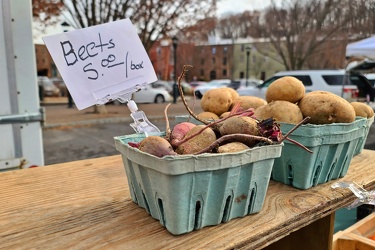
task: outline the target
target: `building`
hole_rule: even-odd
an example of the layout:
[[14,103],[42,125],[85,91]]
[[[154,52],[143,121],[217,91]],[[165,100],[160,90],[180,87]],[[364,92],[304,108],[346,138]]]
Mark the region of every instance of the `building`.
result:
[[[176,62],[174,62],[174,50],[171,38],[165,37],[155,42],[149,52],[149,56],[159,80],[173,81],[175,64],[178,77],[182,71],[184,65],[189,65],[193,66],[186,75],[185,81],[199,80],[206,81],[214,79],[242,79],[246,78],[263,79],[270,77],[276,72],[285,69],[281,63],[273,59],[276,56],[267,56],[267,42],[263,41],[257,41],[246,39],[234,41],[230,40],[220,40],[210,41],[211,43],[201,45],[197,45],[185,43],[178,43],[176,51],[177,55]],[[35,44],[35,49],[37,69],[38,76],[47,76],[51,78],[61,77],[45,45],[43,44]],[[248,50],[249,56],[246,55]],[[259,50],[263,50],[261,54]]]
[[167,38],[163,38],[162,40],[156,41],[152,47],[149,52],[149,56],[154,68],[156,74],[159,80],[171,80],[173,76],[173,68],[174,64],[173,59],[173,52],[172,43],[171,39]]
[[59,77],[59,73],[49,52],[47,48],[44,44],[35,44],[35,55],[36,57],[37,75],[40,76],[57,77]]
[[199,45],[194,47],[193,60],[193,70],[194,78],[198,80],[207,81],[214,79],[228,79],[232,78],[232,73],[234,69],[233,51],[233,44],[215,44],[213,45]]

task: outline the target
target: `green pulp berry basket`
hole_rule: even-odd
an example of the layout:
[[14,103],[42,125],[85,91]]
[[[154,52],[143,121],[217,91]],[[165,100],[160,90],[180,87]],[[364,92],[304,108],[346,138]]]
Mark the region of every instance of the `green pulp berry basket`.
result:
[[[289,137],[305,146],[314,152],[312,154],[298,146],[286,140],[280,158],[275,159],[272,174],[272,179],[279,182],[301,189],[307,189],[320,184],[325,183],[331,180],[340,178],[346,175],[351,161],[355,153],[358,146],[362,141],[364,137],[367,119],[361,118],[357,118],[353,123],[340,123],[321,125],[306,124],[301,126],[292,133]],[[285,135],[296,125],[281,123],[281,130]]]
[[[374,115],[373,117],[366,119],[366,121],[365,125],[363,129],[364,129],[364,133],[362,137],[360,138],[356,148],[355,151],[354,155],[360,154],[364,148],[367,138],[368,135],[370,131],[371,125],[373,124],[374,120]],[[359,117],[358,119],[360,119]]]
[[280,156],[283,144],[255,147],[251,149],[236,153],[169,156],[161,158],[140,151],[128,145],[129,142],[140,142],[145,136],[140,134],[134,134],[115,137],[116,149],[121,152],[131,194],[132,200],[147,211],[152,217],[158,220],[170,233],[177,235],[200,229],[206,226],[217,225],[235,218],[242,217],[259,212],[263,205],[271,174],[274,159]]

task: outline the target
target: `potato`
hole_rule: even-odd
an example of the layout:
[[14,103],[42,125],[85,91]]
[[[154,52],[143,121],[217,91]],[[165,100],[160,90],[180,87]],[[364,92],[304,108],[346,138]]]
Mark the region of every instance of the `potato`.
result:
[[300,100],[299,105],[301,111],[304,117],[310,116],[308,123],[315,124],[347,123],[353,122],[356,116],[354,108],[348,101],[341,97],[332,93],[324,91],[314,91],[307,94]]
[[218,120],[219,118],[220,117],[216,114],[215,113],[206,111],[207,112],[202,112],[197,115],[198,118],[202,120],[208,121],[210,122],[214,120]]
[[235,134],[243,134],[258,135],[259,131],[258,132],[257,122],[256,120],[250,117],[246,116],[233,116],[224,121],[220,127],[220,134],[222,135]]
[[228,111],[223,113],[222,113],[219,118],[221,119],[227,117],[230,113],[230,111]]
[[280,100],[287,101],[292,103],[296,103],[304,96],[305,92],[305,87],[304,85],[301,81],[294,77],[290,76],[285,76],[276,80],[269,85],[267,89],[265,94],[265,98],[268,103],[272,101]]
[[[222,123],[219,129],[220,133],[223,137],[225,135],[236,134],[245,134],[258,136],[259,134],[258,124],[257,120],[251,117],[245,116],[234,116],[229,118],[223,122]],[[244,140],[240,142],[242,142],[249,146],[253,146],[256,142],[253,138],[249,138]]]
[[356,116],[362,116],[360,117],[370,118],[374,116],[374,110],[368,105],[362,102],[351,102],[350,104],[353,106],[356,114]]
[[243,143],[239,142],[231,142],[218,147],[217,153],[228,153],[239,152],[244,150],[249,149],[249,147]]
[[234,100],[231,108],[233,108],[234,105],[240,102],[241,104],[241,108],[244,110],[251,108],[253,108],[255,109],[259,107],[267,104],[267,101],[264,99],[259,97],[253,96],[240,96],[235,99]]
[[222,88],[216,88],[208,90],[203,96],[201,100],[201,106],[203,111],[206,111],[214,113],[218,115],[219,116],[223,113],[229,110],[233,102],[233,94],[230,88],[224,87]]
[[224,89],[229,92],[230,92],[230,93],[232,97],[232,101],[236,99],[238,96],[239,98],[239,95],[237,91],[232,88],[228,87],[223,87],[223,89]]
[[[217,139],[216,136],[215,132],[210,128],[206,128],[206,129],[196,136],[178,146],[175,151],[179,154],[193,154],[198,152],[204,149],[210,145]],[[187,132],[186,136],[189,136],[199,131],[206,126],[204,125],[198,125],[193,128]]]
[[271,117],[275,119],[278,122],[283,122],[291,124],[297,124],[303,120],[303,116],[301,111],[299,107],[295,104],[287,101],[280,100],[278,101],[273,101],[265,105],[258,107],[254,112],[255,117],[258,119],[262,120],[267,119]]

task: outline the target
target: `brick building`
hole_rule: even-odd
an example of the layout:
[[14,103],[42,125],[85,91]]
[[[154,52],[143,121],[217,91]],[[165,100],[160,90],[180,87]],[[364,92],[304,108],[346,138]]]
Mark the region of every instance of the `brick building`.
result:
[[47,49],[47,47],[43,44],[35,44],[35,52],[37,71],[37,75],[40,76],[57,77],[59,77],[59,73],[50,54]]

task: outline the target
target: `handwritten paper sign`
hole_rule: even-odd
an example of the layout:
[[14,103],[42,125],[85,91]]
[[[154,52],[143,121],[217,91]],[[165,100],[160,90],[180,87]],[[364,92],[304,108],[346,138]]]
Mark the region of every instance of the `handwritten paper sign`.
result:
[[117,93],[124,92],[134,92],[137,88],[156,81],[157,79],[153,66],[135,28],[129,19],[103,24],[82,29],[44,37],[43,39],[71,95],[78,109],[81,110],[96,104],[102,99],[109,96],[116,96]]

